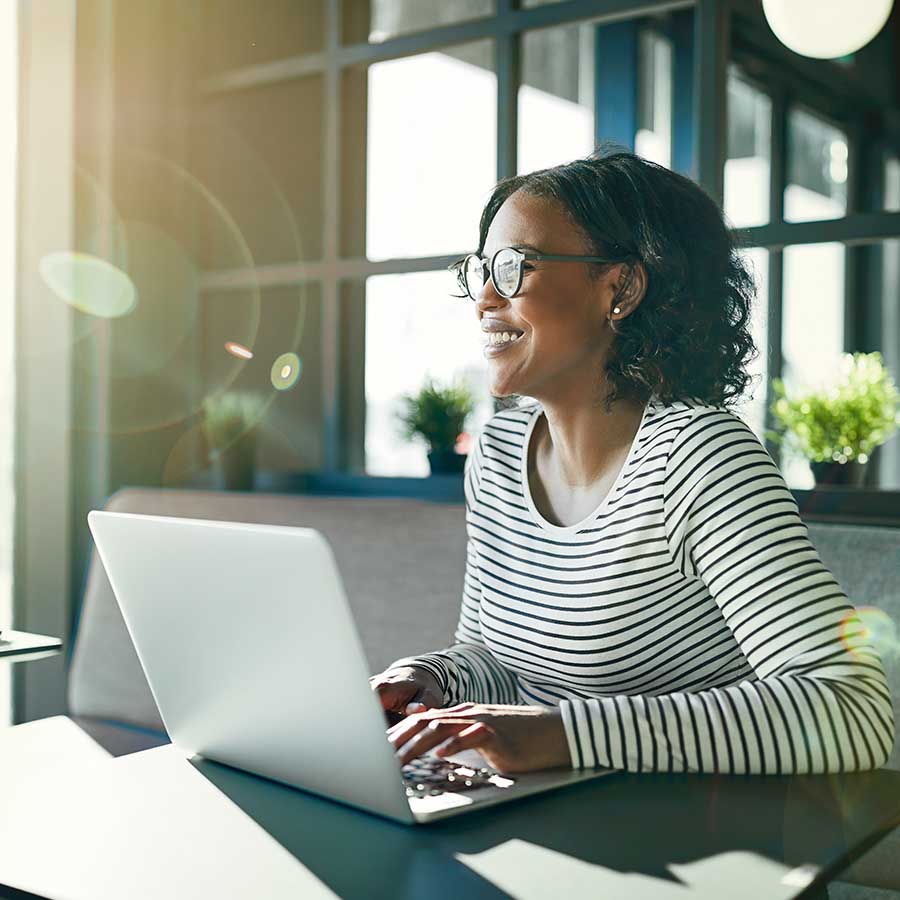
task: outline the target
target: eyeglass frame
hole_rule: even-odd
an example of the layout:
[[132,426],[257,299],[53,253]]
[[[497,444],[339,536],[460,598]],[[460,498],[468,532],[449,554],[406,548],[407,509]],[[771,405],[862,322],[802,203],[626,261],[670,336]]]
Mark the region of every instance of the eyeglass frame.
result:
[[[614,259],[592,256],[543,254],[520,250],[515,247],[503,247],[496,250],[489,260],[475,253],[471,253],[447,267],[448,270],[456,269],[458,284],[465,292],[465,296],[477,303],[477,298],[472,295],[462,273],[470,258],[474,257],[482,266],[482,272],[487,264],[489,268],[489,278],[498,294],[506,299],[513,299],[519,294],[524,276],[523,262],[527,260],[566,261],[608,263],[622,262],[622,259]],[[505,250],[510,250],[518,256],[518,276],[516,286],[512,293],[508,296],[498,289],[494,276],[494,263],[498,255]]]

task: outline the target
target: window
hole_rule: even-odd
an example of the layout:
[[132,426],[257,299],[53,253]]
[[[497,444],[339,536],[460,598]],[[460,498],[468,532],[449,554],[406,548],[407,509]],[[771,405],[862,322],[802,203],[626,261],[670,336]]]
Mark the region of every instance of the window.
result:
[[522,40],[522,82],[518,91],[518,173],[525,173],[562,163],[588,154],[594,149],[594,46],[596,26],[586,23],[527,32]]
[[223,233],[227,222],[238,228],[244,255],[250,257],[250,267],[322,258],[323,168],[321,148],[323,139],[323,76],[311,76],[210,96],[192,118],[188,133],[192,151],[188,169],[196,181],[178,188],[179,194],[190,198],[194,240],[205,240],[207,246],[197,247],[203,268],[220,271],[249,265],[235,253],[233,235]]
[[727,97],[727,154],[724,173],[724,211],[731,224],[737,228],[766,224],[770,217],[769,209],[771,158],[771,102],[767,95],[742,78],[733,66],[729,71]]
[[848,143],[846,134],[816,115],[799,108],[790,109],[788,120],[788,181],[784,196],[784,216],[786,221],[797,222],[838,218],[847,212]]
[[[15,327],[16,203],[16,149],[18,80],[17,75],[18,60],[16,4],[4,4],[0,10],[0,61],[0,107],[4,139],[0,144],[0,274],[6,300],[0,307],[3,323],[0,332],[3,336],[2,367],[0,374],[0,623],[5,629],[12,621],[12,583],[14,506],[13,459],[15,391],[14,342]],[[0,665],[0,728],[11,723],[10,664]]]
[[325,4],[318,0],[268,0],[263,4],[248,3],[244,0],[194,0],[188,7],[192,27],[203,37],[190,43],[196,75],[203,79],[251,66],[322,51],[324,46]]
[[[899,111],[893,86],[897,47],[889,28],[851,58],[839,61],[803,59],[769,38],[761,11],[748,8],[730,19],[727,95],[727,149],[724,170],[724,210],[733,225],[740,229],[745,243],[767,250],[767,279],[756,278],[766,295],[768,378],[782,377],[789,392],[826,385],[842,352],[881,350],[888,368],[895,373],[900,356],[897,294],[900,277],[900,164],[900,134],[892,123]],[[900,483],[900,455],[893,440],[884,446],[877,465],[868,468],[866,485],[895,489]],[[809,464],[780,444],[768,445],[793,489],[815,486]],[[767,428],[775,425],[770,396],[760,413]],[[866,212],[864,231],[857,213]]]
[[376,43],[401,35],[424,31],[437,26],[453,24],[486,16],[494,12],[494,0],[442,0],[438,3],[424,2],[420,0],[373,0],[369,3],[352,0],[343,0],[343,34],[345,43],[364,41]]
[[[425,474],[424,447],[401,443],[394,420],[399,396],[416,390],[429,373],[441,381],[466,376],[479,392],[479,417],[490,413],[484,363],[471,305],[448,297],[445,265],[476,246],[480,211],[496,180],[588,155],[600,140],[616,141],[661,164],[690,173],[695,153],[695,108],[703,121],[715,121],[707,95],[695,90],[695,65],[702,71],[710,59],[694,49],[694,11],[669,9],[667,0],[644,3],[639,17],[622,19],[619,3],[470,0],[424,3],[413,0],[336,0],[289,3],[273,0],[264,14],[229,0],[203,0],[187,17],[197,46],[189,69],[194,82],[187,170],[229,214],[213,228],[211,211],[188,207],[183,234],[200,240],[197,313],[213,342],[197,358],[208,388],[223,382],[235,368],[234,386],[269,377],[260,367],[278,340],[293,291],[305,291],[305,324],[299,339],[304,375],[294,391],[276,397],[271,409],[284,412],[266,426],[283,433],[285,453],[265,452],[264,461],[297,471],[319,468],[381,474]],[[729,208],[736,223],[764,222],[769,211],[749,207],[768,193],[750,185],[767,180],[771,102],[748,75],[732,82],[735,140],[729,139]],[[768,333],[765,281],[773,258],[762,245],[748,254],[762,289],[752,324],[762,351],[754,374],[764,374]],[[258,354],[245,365],[227,357],[218,344],[250,333],[238,310],[258,313]],[[744,410],[759,431],[764,420],[762,384],[755,384]],[[467,34],[448,45],[448,35]]]
[[455,277],[444,271],[377,276],[369,278],[366,283],[365,399],[366,403],[365,474],[388,476],[424,476],[429,474],[425,443],[418,438],[411,442],[402,436],[396,415],[404,409],[401,395],[417,393],[426,377],[432,377],[443,386],[453,383],[466,383],[477,399],[477,407],[466,428],[476,434],[494,411],[487,389],[486,368],[482,352],[483,341],[472,302],[450,296],[450,291],[457,292]]
[[[844,347],[845,249],[841,244],[824,243],[789,247],[784,251],[782,332],[783,376],[787,392],[823,385],[834,371]],[[813,484],[812,474],[804,460],[786,453],[782,459],[782,468],[790,487],[811,488]]]
[[672,107],[672,44],[666,37],[655,30],[645,28],[640,30],[638,84],[639,94],[638,117],[638,129],[635,135],[635,152],[641,156],[667,167],[671,165]]
[[456,48],[377,63],[368,68],[366,172],[366,255],[369,260],[437,255],[460,249],[476,249],[478,220],[485,197],[495,181],[496,151],[496,80],[491,43],[484,41]]
[[672,160],[673,100],[673,44],[664,33],[669,20],[641,19],[608,23],[586,22],[525,32],[522,41],[522,82],[518,90],[518,173],[525,173],[562,163],[591,153],[599,141],[615,141],[662,165],[669,166]]

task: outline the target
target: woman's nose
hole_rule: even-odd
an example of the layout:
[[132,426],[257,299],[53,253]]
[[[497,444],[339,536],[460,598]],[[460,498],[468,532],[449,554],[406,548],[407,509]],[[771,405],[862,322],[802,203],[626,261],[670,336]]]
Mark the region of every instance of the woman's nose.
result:
[[485,310],[492,309],[509,304],[509,301],[497,292],[494,287],[493,280],[488,278],[478,293],[475,301],[476,311],[480,313]]

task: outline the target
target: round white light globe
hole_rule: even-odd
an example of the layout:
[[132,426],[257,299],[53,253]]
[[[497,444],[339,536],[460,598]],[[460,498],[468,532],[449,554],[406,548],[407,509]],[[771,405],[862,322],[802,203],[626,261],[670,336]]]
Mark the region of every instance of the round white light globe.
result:
[[893,4],[893,0],[799,0],[763,0],[763,9],[770,26],[780,41],[798,54],[815,58],[836,58],[855,52],[874,38],[885,24]]

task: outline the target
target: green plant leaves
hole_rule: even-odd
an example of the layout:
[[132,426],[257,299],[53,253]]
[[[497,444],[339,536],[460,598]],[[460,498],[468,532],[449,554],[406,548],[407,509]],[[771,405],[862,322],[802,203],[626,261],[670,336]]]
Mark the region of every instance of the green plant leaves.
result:
[[770,407],[776,419],[776,431],[765,431],[765,436],[773,442],[791,444],[811,462],[834,461],[844,463],[854,459],[864,464],[874,448],[888,440],[900,424],[900,393],[889,372],[885,369],[879,352],[842,354],[839,372],[833,384],[824,389],[810,390],[789,397],[782,379],[774,378],[772,384],[776,398]]
[[439,387],[432,378],[428,378],[417,395],[403,395],[402,400],[406,409],[399,417],[408,440],[419,434],[427,441],[431,451],[452,450],[459,435],[464,429],[465,420],[475,407],[475,397],[465,385],[454,385],[444,388]]
[[203,403],[204,417],[202,425],[210,447],[220,450],[228,447],[256,425],[263,413],[265,401],[261,395],[249,392],[232,391],[214,395],[206,398]]

